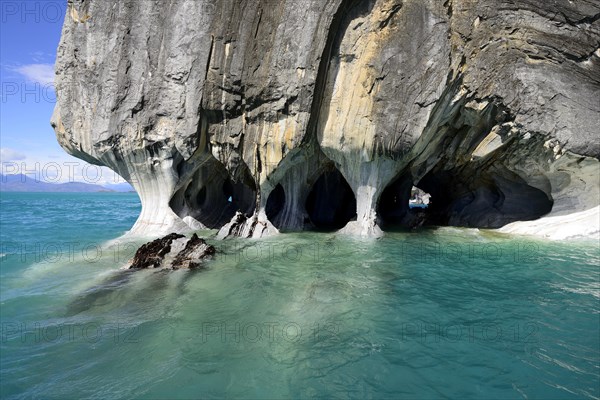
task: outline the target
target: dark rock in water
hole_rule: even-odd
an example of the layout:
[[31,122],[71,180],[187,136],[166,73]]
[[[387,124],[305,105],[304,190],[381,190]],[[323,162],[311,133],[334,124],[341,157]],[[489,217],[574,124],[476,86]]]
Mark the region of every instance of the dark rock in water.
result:
[[173,262],[172,266],[174,269],[187,268],[196,268],[201,266],[201,262],[208,257],[213,256],[216,252],[214,247],[204,241],[206,240],[199,238],[195,233],[190,240],[187,242],[184,249],[178,253]]
[[130,269],[139,269],[160,268],[167,269],[196,268],[201,266],[201,262],[215,254],[215,248],[204,241],[195,234],[191,238],[187,238],[183,235],[172,233],[164,237],[145,244],[138,249],[131,264]]
[[171,252],[172,241],[186,237],[183,235],[173,233],[164,237],[145,244],[139,248],[135,255],[130,268],[133,269],[144,269],[161,267],[162,262],[167,254]]

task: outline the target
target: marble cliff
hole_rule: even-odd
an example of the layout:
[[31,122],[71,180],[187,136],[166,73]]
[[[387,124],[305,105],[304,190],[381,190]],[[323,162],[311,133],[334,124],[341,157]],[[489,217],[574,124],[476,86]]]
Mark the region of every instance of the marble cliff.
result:
[[56,65],[57,106],[51,122],[61,145],[73,155],[94,164],[108,166],[134,185],[144,207],[131,233],[153,235],[205,227],[221,229],[221,236],[257,237],[282,231],[326,229],[377,237],[389,226],[411,224],[408,202],[413,184],[432,195],[427,224],[500,229],[507,232],[531,233],[557,239],[583,235],[598,235],[600,220],[600,1],[594,0],[266,0],[69,0]]

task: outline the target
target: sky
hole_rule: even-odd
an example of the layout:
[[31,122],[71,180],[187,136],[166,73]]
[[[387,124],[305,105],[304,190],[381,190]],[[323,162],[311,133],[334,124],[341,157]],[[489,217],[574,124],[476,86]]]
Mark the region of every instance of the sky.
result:
[[60,147],[50,124],[50,120],[56,101],[53,85],[54,75],[54,64],[66,9],[66,0],[30,0],[20,1],[0,0],[0,160],[2,167],[1,174],[23,173],[40,180],[51,182],[77,181],[98,184],[110,184],[124,181],[108,168],[97,168],[69,155]]

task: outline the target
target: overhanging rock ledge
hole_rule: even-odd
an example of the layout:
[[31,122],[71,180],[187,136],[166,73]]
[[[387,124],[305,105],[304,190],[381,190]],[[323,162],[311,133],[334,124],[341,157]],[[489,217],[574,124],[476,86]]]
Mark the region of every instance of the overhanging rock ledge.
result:
[[71,154],[94,164],[108,166],[130,182],[140,195],[143,210],[131,233],[156,236],[205,227],[219,229],[225,227],[233,235],[258,237],[283,231],[323,229],[368,236],[381,236],[388,225],[411,225],[408,201],[413,185],[432,195],[427,219],[430,224],[500,229],[505,232],[532,234],[557,239],[579,236],[600,236],[600,208],[600,5],[597,1],[457,0],[206,0],[143,1],[69,0],[56,65],[57,104],[52,120],[59,143]]

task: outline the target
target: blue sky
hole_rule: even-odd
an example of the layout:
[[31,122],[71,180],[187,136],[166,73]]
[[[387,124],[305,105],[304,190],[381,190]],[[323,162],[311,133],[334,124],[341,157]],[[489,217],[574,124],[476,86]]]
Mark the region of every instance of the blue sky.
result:
[[[66,9],[66,0],[56,1],[37,0],[21,1],[0,0],[0,80],[1,85],[0,108],[0,160],[2,164],[2,173],[25,172],[21,170],[37,171],[34,175],[42,180],[53,181],[97,181],[91,183],[113,183],[120,178],[108,169],[85,168],[87,164],[70,156],[59,146],[49,122],[55,105],[55,95],[52,85],[54,74],[54,63]],[[61,166],[58,178],[56,164]],[[74,168],[71,166],[73,162],[79,163]]]

